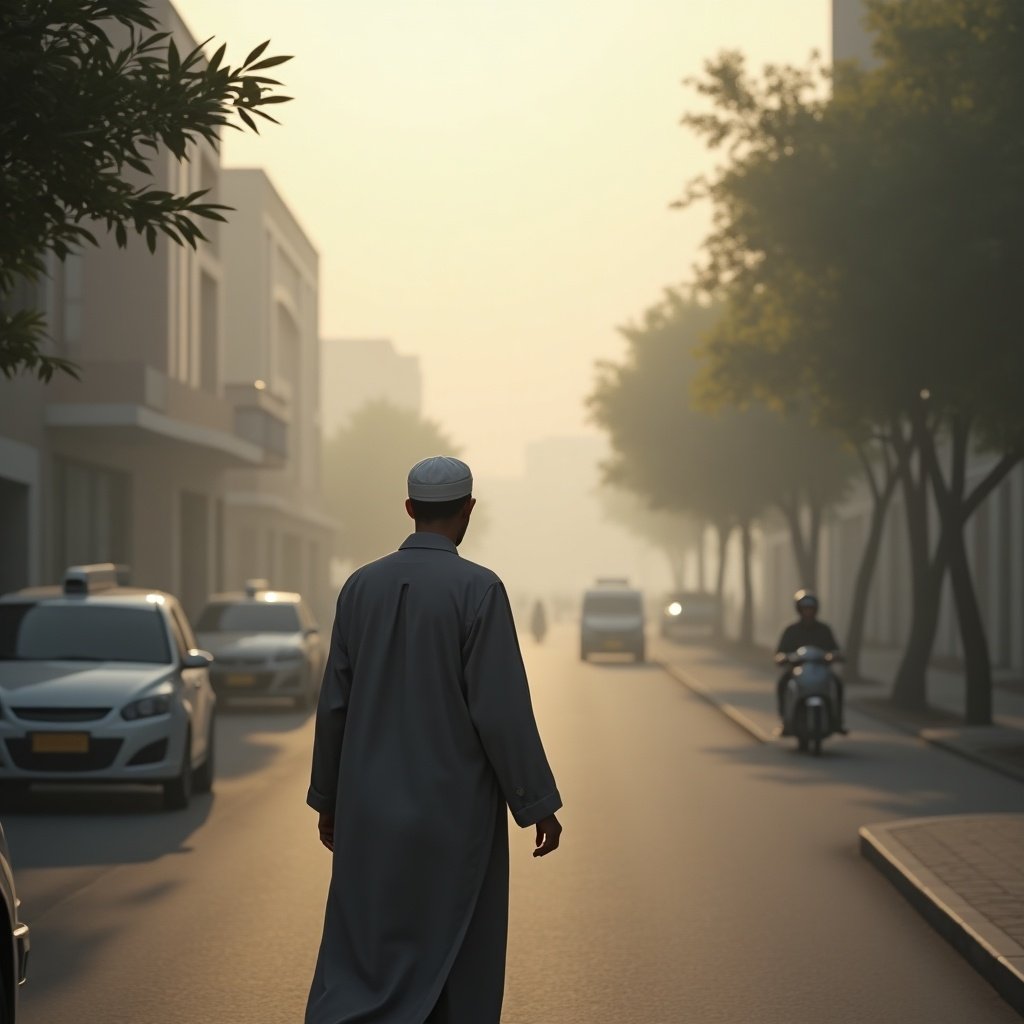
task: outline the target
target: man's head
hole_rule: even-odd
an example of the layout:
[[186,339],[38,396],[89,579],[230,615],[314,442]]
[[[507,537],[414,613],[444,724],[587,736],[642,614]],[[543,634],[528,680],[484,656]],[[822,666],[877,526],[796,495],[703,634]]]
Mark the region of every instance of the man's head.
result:
[[798,613],[803,621],[808,622],[813,621],[817,616],[819,608],[819,601],[816,595],[812,591],[801,589],[794,596],[795,606]]
[[436,456],[421,461],[411,469],[408,478],[408,497],[405,508],[415,522],[417,531],[432,532],[448,537],[457,545],[461,543],[468,528],[470,517],[476,503],[472,496],[473,479],[468,465],[457,459],[445,456]]

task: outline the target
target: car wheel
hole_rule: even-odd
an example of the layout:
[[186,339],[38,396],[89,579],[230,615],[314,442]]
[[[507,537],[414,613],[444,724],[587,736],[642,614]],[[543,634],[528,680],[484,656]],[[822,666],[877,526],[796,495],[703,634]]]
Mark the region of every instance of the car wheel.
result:
[[185,809],[191,800],[192,788],[191,750],[191,735],[190,730],[186,735],[181,767],[178,776],[173,779],[163,783],[164,807],[173,810]]
[[[9,988],[13,983],[6,970],[0,970],[0,1024],[13,1024],[14,1019],[13,1012],[13,988]],[[9,962],[14,962],[9,946],[2,952],[9,958]]]
[[27,798],[30,791],[30,782],[19,780],[5,780],[0,783],[0,801],[7,803],[17,803]]
[[192,788],[195,793],[202,794],[212,792],[215,770],[215,729],[213,716],[211,714],[208,733],[207,754],[203,764],[193,773],[192,782]]

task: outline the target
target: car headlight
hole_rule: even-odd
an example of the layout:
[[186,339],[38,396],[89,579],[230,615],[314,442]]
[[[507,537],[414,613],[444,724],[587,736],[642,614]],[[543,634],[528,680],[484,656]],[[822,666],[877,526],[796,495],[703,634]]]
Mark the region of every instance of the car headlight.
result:
[[171,708],[171,696],[166,694],[152,696],[139,699],[128,704],[121,710],[121,715],[125,720],[132,721],[140,719],[153,717],[169,713]]
[[678,602],[673,602],[666,609],[667,614],[672,617],[678,617],[681,613],[683,609],[681,604]]

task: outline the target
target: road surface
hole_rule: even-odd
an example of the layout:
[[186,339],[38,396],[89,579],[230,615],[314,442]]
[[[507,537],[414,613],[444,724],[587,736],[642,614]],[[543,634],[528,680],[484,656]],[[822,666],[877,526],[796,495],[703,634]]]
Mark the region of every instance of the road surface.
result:
[[[681,1024],[899,1021],[905,1024],[1008,1024],[1018,1017],[857,852],[857,827],[867,822],[937,813],[1021,809],[1024,787],[851,713],[852,739],[831,745],[820,761],[795,755],[789,747],[759,745],[656,667],[611,662],[580,664],[574,632],[561,626],[540,647],[524,639],[539,722],[565,802],[563,848],[543,861],[531,858],[532,832],[512,827],[512,909],[504,1024]],[[316,840],[314,814],[304,806],[312,728],[306,715],[275,709],[233,709],[219,717],[219,775],[214,796],[198,798],[187,812],[165,813],[155,792],[44,790],[2,810],[34,949],[20,1019],[35,1024],[298,1024],[317,948],[330,859]]]

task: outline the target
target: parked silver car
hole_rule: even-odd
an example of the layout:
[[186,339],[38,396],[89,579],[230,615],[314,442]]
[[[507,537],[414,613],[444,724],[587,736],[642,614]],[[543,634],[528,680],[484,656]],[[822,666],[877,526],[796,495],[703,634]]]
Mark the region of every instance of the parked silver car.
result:
[[264,579],[249,582],[244,592],[218,594],[211,597],[197,620],[198,643],[213,654],[212,682],[219,696],[231,699],[251,697],[289,697],[299,709],[314,705],[319,693],[324,663],[324,649],[317,624],[308,606],[298,593],[272,590]]
[[31,588],[0,597],[0,742],[3,754],[0,766],[0,788],[22,788],[34,782],[150,783],[162,786],[168,808],[185,808],[193,792],[209,792],[213,782],[215,742],[214,715],[215,695],[209,680],[210,654],[197,649],[189,623],[178,601],[170,593],[118,586],[114,565],[70,567],[61,587]]

